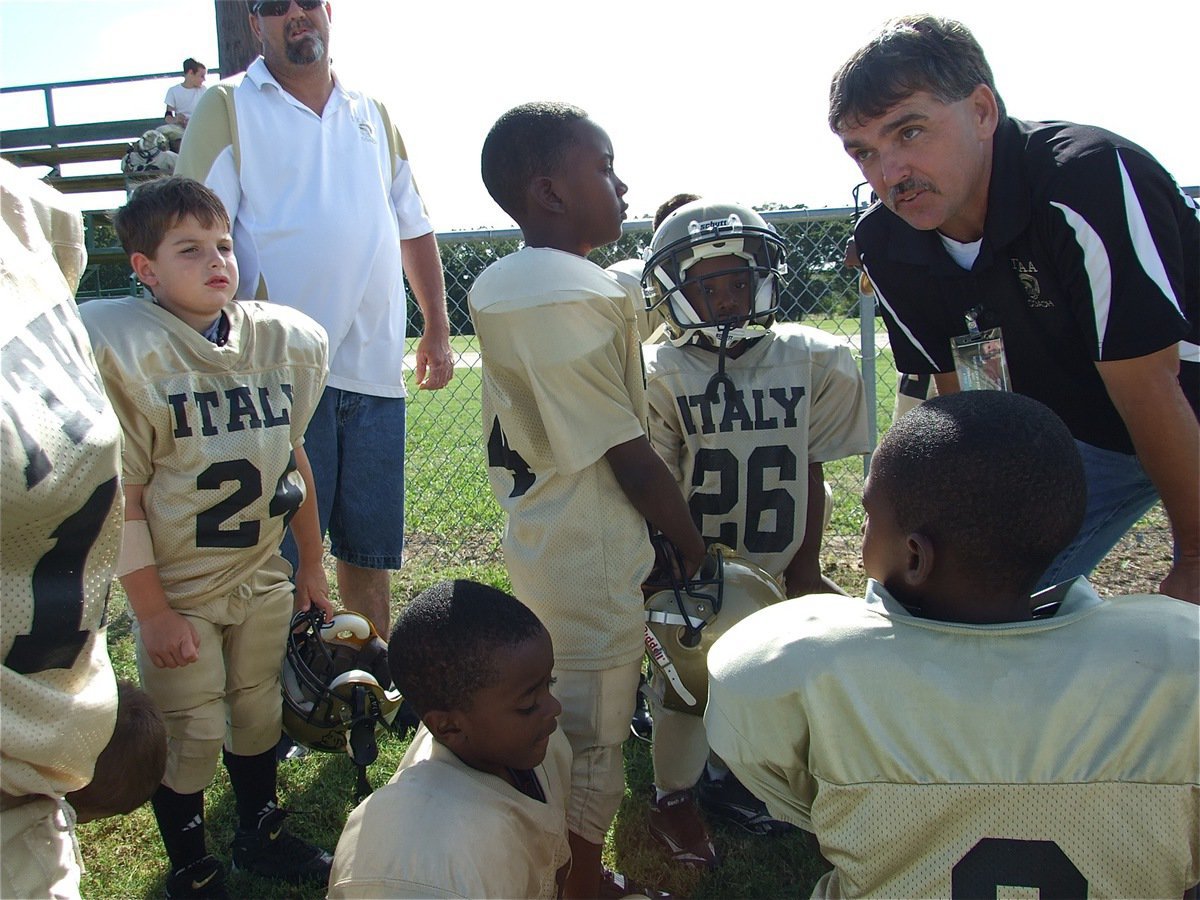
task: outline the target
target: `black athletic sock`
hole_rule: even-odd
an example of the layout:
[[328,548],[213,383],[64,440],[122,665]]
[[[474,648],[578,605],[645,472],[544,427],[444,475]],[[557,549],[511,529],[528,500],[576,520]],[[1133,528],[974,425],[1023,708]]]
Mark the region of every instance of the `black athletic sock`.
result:
[[240,830],[256,830],[263,816],[277,807],[276,782],[277,761],[275,747],[254,756],[243,756],[233,754],[223,749],[223,760],[229,774],[235,798]]
[[161,783],[150,800],[171,866],[172,873],[204,857],[207,853],[205,840],[203,792],[180,794]]

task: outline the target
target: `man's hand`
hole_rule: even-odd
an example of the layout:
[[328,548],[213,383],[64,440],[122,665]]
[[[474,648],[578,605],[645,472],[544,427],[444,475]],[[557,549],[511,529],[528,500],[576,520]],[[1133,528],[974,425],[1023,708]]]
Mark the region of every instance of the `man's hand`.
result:
[[418,388],[424,390],[435,390],[445,387],[454,375],[454,361],[447,335],[433,335],[426,331],[419,340],[415,356],[415,376]]
[[177,668],[186,666],[198,660],[199,637],[194,627],[188,619],[173,609],[167,608],[144,619],[139,618],[138,622],[142,642],[151,661],[158,668]]

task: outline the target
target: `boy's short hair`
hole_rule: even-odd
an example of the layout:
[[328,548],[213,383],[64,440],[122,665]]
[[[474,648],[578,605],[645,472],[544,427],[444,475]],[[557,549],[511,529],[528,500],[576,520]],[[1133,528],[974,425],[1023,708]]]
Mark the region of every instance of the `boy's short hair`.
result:
[[184,75],[190,72],[197,71],[202,68],[207,70],[207,66],[193,58],[188,57],[183,62],[182,66]]
[[657,209],[653,217],[652,224],[652,228],[656,231],[663,221],[668,216],[677,209],[686,204],[701,199],[699,195],[691,193],[678,193],[662,203]]
[[1004,104],[995,86],[992,70],[981,47],[968,29],[959,21],[930,15],[914,15],[889,20],[873,39],[860,49],[838,70],[831,83],[828,122],[834,132],[876,118],[917,91],[927,91],[944,103],[956,102],[969,96],[979,84],[986,84],[995,96],[1001,118],[1006,114]]
[[534,177],[557,173],[561,168],[566,151],[576,140],[571,126],[588,117],[587,112],[578,107],[561,102],[539,101],[520,105],[504,113],[494,124],[486,137],[481,154],[481,175],[486,188],[493,199],[506,213],[519,222],[526,212],[526,190]]
[[395,686],[421,716],[431,710],[468,710],[477,691],[494,680],[499,653],[539,635],[545,629],[538,617],[515,597],[493,587],[469,580],[444,581],[421,593],[401,610],[389,640],[388,661]]
[[153,258],[167,231],[189,215],[206,228],[221,226],[228,230],[231,223],[222,201],[213,191],[198,181],[180,176],[170,176],[146,181],[136,187],[125,205],[116,212],[113,221],[115,229],[126,253],[131,255],[137,252]]
[[96,762],[92,781],[82,789],[68,794],[67,799],[76,811],[78,821],[83,822],[105,817],[132,812],[149,799],[161,783],[166,767],[168,748],[167,732],[164,717],[152,698],[145,692],[130,682],[122,680],[117,683],[118,702],[116,723],[113,734]]
[[1081,458],[1072,436],[1063,421],[1045,405],[1027,396],[999,391],[970,391],[933,398],[902,416],[883,437],[871,461],[871,484],[893,511],[901,533],[922,532],[938,546],[953,547],[957,556],[971,562],[983,586],[992,585],[1030,591],[1053,559],[1076,535],[1084,517],[1086,486]]

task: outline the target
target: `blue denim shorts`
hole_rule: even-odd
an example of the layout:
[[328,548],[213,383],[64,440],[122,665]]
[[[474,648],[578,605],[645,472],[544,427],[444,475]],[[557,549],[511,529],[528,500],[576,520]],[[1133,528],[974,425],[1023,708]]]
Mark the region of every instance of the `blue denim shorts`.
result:
[[[405,398],[383,398],[327,387],[306,431],[304,447],[313,470],[322,535],[328,533],[333,557],[362,568],[397,569],[402,565],[404,534],[404,498]],[[295,566],[297,552],[289,531],[280,552]]]

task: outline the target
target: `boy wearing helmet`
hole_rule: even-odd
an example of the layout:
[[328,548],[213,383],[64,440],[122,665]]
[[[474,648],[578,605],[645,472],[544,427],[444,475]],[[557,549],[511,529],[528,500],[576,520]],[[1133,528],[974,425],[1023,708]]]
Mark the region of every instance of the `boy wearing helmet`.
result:
[[[782,239],[756,211],[737,204],[699,200],[676,209],[655,231],[644,275],[648,307],[664,311],[671,340],[645,348],[651,441],[676,478],[705,541],[723,543],[783,582],[787,596],[840,589],[821,574],[819,553],[825,509],[823,462],[870,451],[864,384],[848,344],[807,326],[773,327],[786,260]],[[657,795],[651,811],[651,831],[662,843],[677,845],[700,824],[691,789],[699,782],[700,802],[709,810],[759,834],[777,829],[760,802],[741,787],[715,758],[710,761],[701,718],[662,706],[664,679],[656,677],[657,689],[650,689],[655,725],[653,752]]]

